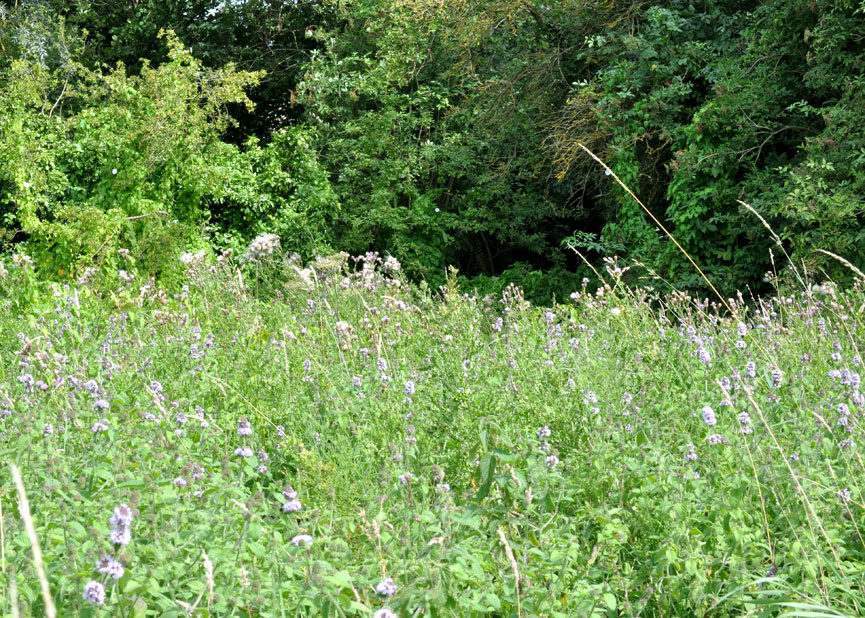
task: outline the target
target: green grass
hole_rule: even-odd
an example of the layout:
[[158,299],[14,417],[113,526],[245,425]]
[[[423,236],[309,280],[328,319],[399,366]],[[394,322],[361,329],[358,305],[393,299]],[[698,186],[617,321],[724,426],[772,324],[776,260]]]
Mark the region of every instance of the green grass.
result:
[[[862,366],[865,299],[861,290],[796,291],[734,307],[738,316],[680,293],[662,298],[613,280],[601,296],[585,291],[550,309],[529,306],[514,287],[497,297],[473,298],[450,284],[432,295],[369,267],[341,273],[334,267],[307,289],[290,264],[191,266],[188,289],[165,291],[139,281],[62,285],[37,282],[29,266],[8,265],[1,287],[0,457],[21,471],[53,601],[60,616],[365,616],[388,607],[399,616],[853,616],[865,608],[865,554],[862,482]],[[0,469],[2,550],[1,615],[43,616],[44,602],[10,467]],[[123,503],[135,510],[128,545],[112,545],[110,516]],[[84,588],[92,580],[106,586],[103,607],[84,600]],[[119,580],[96,570],[104,555],[124,565]],[[375,586],[389,576],[398,588],[391,598],[376,594]],[[703,422],[705,406],[712,408],[718,424]],[[299,512],[282,511],[293,498],[303,505]],[[247,418],[252,434],[238,435]],[[312,542],[291,544],[302,533]]]

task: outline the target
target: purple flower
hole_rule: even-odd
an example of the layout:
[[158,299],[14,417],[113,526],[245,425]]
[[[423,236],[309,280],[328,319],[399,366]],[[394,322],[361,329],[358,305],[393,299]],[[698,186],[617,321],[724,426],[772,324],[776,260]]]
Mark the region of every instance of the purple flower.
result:
[[311,536],[307,534],[299,534],[292,538],[290,542],[296,547],[300,547],[302,545],[307,545],[311,544],[313,540]]
[[697,355],[700,361],[707,365],[711,364],[711,357],[708,351],[704,346],[700,346],[697,351]]
[[383,608],[378,610],[373,614],[372,618],[399,618],[398,615],[388,608]]
[[725,439],[722,435],[718,434],[712,434],[707,437],[708,442],[713,445],[718,444],[727,444],[729,441]]
[[441,484],[437,484],[435,489],[435,493],[440,494],[442,494],[450,492],[451,486],[447,483],[439,483]]
[[124,503],[114,509],[113,513],[109,521],[110,525],[117,527],[127,527],[131,525],[134,515],[133,509]]
[[410,380],[405,383],[405,387],[404,390],[405,394],[410,396],[414,394],[415,392],[415,383]]
[[285,513],[297,512],[303,509],[302,505],[300,501],[296,499],[292,499],[285,502],[282,508]]
[[187,487],[188,483],[185,478],[181,477],[176,477],[173,482],[178,488],[183,489]]
[[409,472],[399,475],[398,479],[401,484],[406,485],[413,481],[415,477],[412,473]]
[[538,440],[542,440],[551,436],[551,429],[547,426],[542,426],[537,431]]
[[754,378],[756,377],[756,365],[753,361],[749,361],[746,365],[745,374],[747,377]]
[[108,575],[114,579],[119,579],[125,574],[125,569],[121,563],[110,556],[105,555],[98,561],[96,566],[99,573]]
[[782,373],[780,369],[776,369],[771,372],[772,382],[773,387],[779,387],[781,383],[782,379]]
[[84,586],[83,598],[91,604],[99,606],[103,605],[105,601],[105,589],[102,583],[95,581],[90,581]]
[[710,427],[717,425],[717,419],[714,411],[710,406],[705,406],[702,410],[702,419],[705,424]]
[[94,402],[94,409],[98,410],[101,409],[107,409],[111,408],[109,402],[103,399],[98,399],[98,400]]
[[558,465],[559,461],[558,457],[554,455],[550,455],[546,457],[546,465],[551,469],[553,469]]
[[129,544],[131,541],[131,531],[128,527],[122,526],[113,529],[110,534],[110,539],[112,544],[124,546]]
[[246,417],[242,417],[242,418],[238,420],[237,427],[237,431],[238,435],[243,436],[252,435],[252,429],[251,425],[249,421]]
[[238,447],[234,452],[234,454],[243,457],[250,457],[254,455],[252,448],[244,446],[242,447]]
[[397,592],[397,586],[391,578],[384,578],[375,588],[375,590],[378,595],[387,597],[392,596]]

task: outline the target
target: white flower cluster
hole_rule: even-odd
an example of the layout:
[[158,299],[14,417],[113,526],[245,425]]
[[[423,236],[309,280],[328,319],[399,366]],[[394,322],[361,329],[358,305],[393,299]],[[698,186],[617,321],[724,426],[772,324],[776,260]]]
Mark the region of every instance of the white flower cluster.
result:
[[280,244],[280,239],[278,235],[274,234],[263,234],[256,237],[250,244],[244,257],[245,261],[258,259],[263,256],[273,254],[275,250],[279,248]]

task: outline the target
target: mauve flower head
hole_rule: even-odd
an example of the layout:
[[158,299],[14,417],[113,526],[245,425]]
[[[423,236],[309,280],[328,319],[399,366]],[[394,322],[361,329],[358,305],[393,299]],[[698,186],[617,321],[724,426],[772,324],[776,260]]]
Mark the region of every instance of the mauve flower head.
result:
[[238,420],[237,427],[237,431],[238,435],[243,436],[251,435],[253,430],[249,421],[246,417],[243,417]]
[[176,477],[173,482],[178,488],[182,489],[187,487],[188,483],[185,478],[181,477]]
[[406,471],[406,473],[399,475],[398,479],[401,484],[406,485],[413,481],[415,477],[412,473]]
[[245,446],[241,447],[238,447],[234,452],[235,455],[243,457],[249,457],[253,456],[254,452],[253,452],[252,448]]
[[286,486],[283,490],[282,494],[286,500],[292,500],[297,498],[298,494],[296,490],[290,485],[286,485]]
[[112,544],[124,546],[129,544],[131,541],[131,531],[129,527],[121,526],[113,529],[110,534],[110,539]]
[[745,337],[747,334],[747,326],[743,323],[740,322],[737,327],[737,329],[739,337]]
[[837,498],[845,505],[849,503],[851,499],[851,493],[848,488],[844,488],[839,490],[836,494]]
[[282,508],[285,513],[297,512],[303,509],[302,505],[300,501],[296,499],[292,499],[285,502]]
[[415,383],[410,380],[405,383],[404,393],[410,396],[414,394],[415,392]]
[[707,437],[707,441],[711,444],[715,445],[716,444],[728,444],[729,441],[719,434],[712,434]]
[[390,596],[394,595],[397,591],[397,586],[391,578],[385,578],[376,585],[375,590],[378,595],[383,596]]
[[551,429],[547,426],[541,426],[537,431],[538,440],[542,440],[551,436]]
[[554,455],[550,455],[546,457],[546,464],[548,468],[553,469],[557,466],[559,462],[559,458]]
[[111,517],[109,520],[110,525],[117,527],[127,527],[131,525],[134,517],[134,513],[133,509],[124,503],[115,508]]
[[708,351],[704,346],[700,346],[697,351],[697,355],[700,361],[707,365],[711,364],[711,357]]
[[299,534],[292,538],[290,542],[296,547],[300,547],[302,545],[307,545],[311,544],[313,540],[311,536],[307,534]]
[[753,361],[749,361],[746,365],[745,370],[745,374],[747,377],[754,378],[756,377],[756,365]]
[[711,427],[717,425],[717,418],[713,409],[709,406],[705,406],[702,410],[702,420],[706,425]]
[[377,362],[377,366],[379,370],[379,371],[383,372],[387,371],[388,364],[387,363],[386,359],[382,357],[379,357]]
[[98,561],[96,566],[99,573],[108,575],[114,579],[120,579],[125,572],[125,570],[122,564],[110,556],[105,555]]
[[435,489],[435,493],[440,494],[442,494],[450,492],[451,486],[447,483],[439,483],[441,484],[437,484]]
[[772,382],[772,386],[776,387],[780,386],[782,379],[782,373],[780,369],[776,369],[771,372]]
[[103,419],[95,423],[91,428],[91,432],[95,433],[100,432],[104,432],[108,430],[108,419]]
[[90,581],[85,585],[83,593],[83,598],[91,604],[99,606],[103,605],[105,601],[105,589],[103,584],[97,581]]
[[107,401],[103,399],[98,399],[98,400],[94,402],[94,409],[99,410],[101,409],[106,410],[110,408],[110,403]]
[[400,618],[397,614],[388,608],[382,608],[373,613],[372,618]]

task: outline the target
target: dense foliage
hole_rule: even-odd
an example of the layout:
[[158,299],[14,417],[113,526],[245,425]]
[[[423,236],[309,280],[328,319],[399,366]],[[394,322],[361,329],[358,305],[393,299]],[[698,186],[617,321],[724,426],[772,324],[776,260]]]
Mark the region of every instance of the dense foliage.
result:
[[[847,295],[826,284],[779,295],[748,309],[740,299],[731,303],[736,317],[719,317],[719,307],[681,293],[662,299],[624,285],[621,265],[610,263],[597,293],[576,289],[572,301],[545,309],[531,306],[515,288],[484,300],[461,293],[452,277],[437,295],[404,284],[394,258],[334,256],[303,267],[267,237],[254,242],[245,261],[185,256],[183,287],[110,281],[94,274],[68,286],[37,281],[30,258],[21,254],[0,269],[0,342],[7,353],[0,365],[0,528],[3,532],[0,614],[42,617],[51,598],[61,616],[460,616],[634,617],[689,616],[856,616],[865,608],[862,474],[864,279]],[[29,497],[32,537],[18,507]],[[32,560],[33,541],[41,547],[43,567]],[[22,473],[18,488],[7,465],[11,461]]]
[[[171,237],[173,246],[237,246],[264,230],[280,234],[289,247],[308,257],[329,247],[356,252],[374,249],[399,256],[409,276],[440,284],[451,264],[489,290],[517,280],[542,297],[565,294],[583,267],[569,246],[595,261],[612,254],[644,263],[675,288],[704,286],[683,255],[631,198],[581,147],[593,150],[642,201],[726,293],[747,285],[760,289],[770,264],[768,230],[739,200],[750,204],[774,228],[794,263],[844,276],[821,248],[865,267],[865,40],[865,4],[860,0],[668,0],[656,4],[622,0],[369,0],[337,1],[243,0],[100,1],[25,0],[0,9],[0,158],[0,197],[6,246],[27,240],[51,277],[81,267],[120,234],[144,244]],[[153,274],[163,268],[143,250],[138,268]],[[123,221],[156,210],[169,216]],[[176,219],[183,233],[165,228]]]

